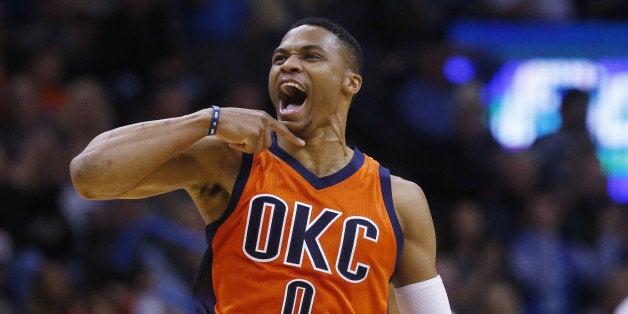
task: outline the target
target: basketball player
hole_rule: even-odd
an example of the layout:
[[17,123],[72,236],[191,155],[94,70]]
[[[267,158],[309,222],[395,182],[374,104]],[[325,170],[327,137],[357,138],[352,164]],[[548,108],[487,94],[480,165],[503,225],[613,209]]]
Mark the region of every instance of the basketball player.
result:
[[100,200],[142,198],[184,188],[192,198],[205,222],[208,247],[196,279],[194,296],[198,313],[386,313],[388,305],[388,284],[393,284],[399,310],[404,313],[450,313],[450,307],[444,286],[435,269],[435,232],[425,196],[416,184],[389,174],[388,170],[356,148],[352,149],[345,144],[345,130],[350,102],[361,86],[361,47],[343,27],[324,19],[308,18],[293,25],[274,52],[269,77],[269,93],[277,113],[277,120],[262,111],[214,106],[185,116],[128,125],[100,134],[70,164],[73,184],[83,197]]

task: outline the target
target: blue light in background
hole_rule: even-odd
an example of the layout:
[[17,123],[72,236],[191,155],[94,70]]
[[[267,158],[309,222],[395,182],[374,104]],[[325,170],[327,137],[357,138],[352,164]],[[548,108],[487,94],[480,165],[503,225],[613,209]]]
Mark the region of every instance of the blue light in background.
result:
[[560,90],[573,87],[594,91],[589,113],[589,126],[598,144],[597,153],[607,177],[609,195],[617,202],[628,204],[628,87],[628,21],[599,21],[562,23],[489,21],[467,19],[458,21],[449,27],[447,37],[453,46],[484,56],[502,64],[501,69],[495,73],[486,88],[486,101],[491,132],[505,148],[526,148],[538,137],[553,131],[560,123],[558,111]]
[[448,81],[457,84],[463,84],[469,81],[475,77],[475,67],[473,63],[468,57],[456,55],[451,57],[444,63],[443,68],[443,72]]
[[558,112],[560,105],[560,92],[567,88],[577,88],[596,91],[596,96],[591,99],[589,110],[588,126],[598,145],[597,154],[608,179],[608,193],[618,203],[628,203],[628,120],[623,116],[628,109],[628,76],[628,59],[594,60],[579,58],[543,58],[507,62],[496,74],[487,87],[488,97],[489,125],[492,133],[502,146],[515,149],[529,147],[536,138],[556,130],[560,124],[560,116]]
[[448,32],[448,38],[450,42],[457,46],[478,51],[482,51],[496,58],[503,60],[510,60],[537,57],[619,58],[626,57],[628,49],[628,22],[624,21],[609,22],[599,21],[566,23],[520,22],[461,20],[452,24]]

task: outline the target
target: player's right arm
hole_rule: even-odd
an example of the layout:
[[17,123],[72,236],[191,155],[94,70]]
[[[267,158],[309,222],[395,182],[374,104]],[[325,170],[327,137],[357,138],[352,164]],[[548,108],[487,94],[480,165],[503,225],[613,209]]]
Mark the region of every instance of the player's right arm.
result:
[[392,278],[395,294],[395,304],[400,313],[451,313],[448,297],[441,279],[436,270],[436,238],[434,226],[427,200],[421,188],[414,183],[395,176],[391,176],[391,181],[394,204],[404,237],[404,243],[398,268]]
[[102,200],[121,198],[142,198],[182,188],[188,191],[195,186],[219,186],[229,189],[238,172],[241,156],[240,151],[251,153],[260,151],[269,147],[271,143],[270,132],[272,130],[301,146],[302,142],[283,125],[262,111],[233,108],[223,108],[215,137],[207,137],[213,109],[204,109],[185,116],[137,123],[117,128],[103,133],[94,138],[81,153],[71,161],[70,170],[73,183],[78,192],[85,198]]

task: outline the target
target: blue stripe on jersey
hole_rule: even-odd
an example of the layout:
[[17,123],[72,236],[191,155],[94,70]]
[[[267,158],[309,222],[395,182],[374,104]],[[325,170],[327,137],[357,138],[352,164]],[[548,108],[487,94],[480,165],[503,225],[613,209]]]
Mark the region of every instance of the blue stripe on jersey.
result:
[[381,186],[383,199],[394,231],[397,244],[396,260],[395,265],[395,272],[398,267],[401,257],[404,241],[403,234],[393,203],[391,183],[390,173],[388,169],[380,165],[379,169],[380,183]]
[[269,150],[275,155],[291,166],[296,171],[313,187],[318,190],[320,190],[334,185],[343,181],[348,178],[360,169],[364,163],[365,155],[356,148],[354,148],[354,156],[348,164],[340,170],[330,175],[320,178],[302,165],[301,163],[282,149],[277,143],[275,136],[272,136],[273,142]]
[[213,290],[213,285],[212,270],[213,260],[212,241],[218,229],[233,212],[241,196],[250,175],[253,161],[253,155],[242,153],[242,161],[239,173],[234,185],[228,206],[222,216],[217,220],[209,224],[205,228],[206,240],[209,246],[204,255],[199,268],[195,281],[193,289],[193,296],[195,307],[198,314],[215,313],[214,308],[216,301],[215,294]]

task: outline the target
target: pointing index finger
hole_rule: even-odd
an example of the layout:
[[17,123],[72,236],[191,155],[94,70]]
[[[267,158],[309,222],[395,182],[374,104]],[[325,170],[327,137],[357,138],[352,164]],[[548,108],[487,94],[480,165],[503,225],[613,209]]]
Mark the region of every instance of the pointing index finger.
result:
[[270,126],[271,129],[277,133],[277,134],[290,141],[294,144],[300,147],[306,146],[305,145],[305,141],[301,139],[292,133],[286,126],[282,124],[278,121],[274,119],[271,119]]

